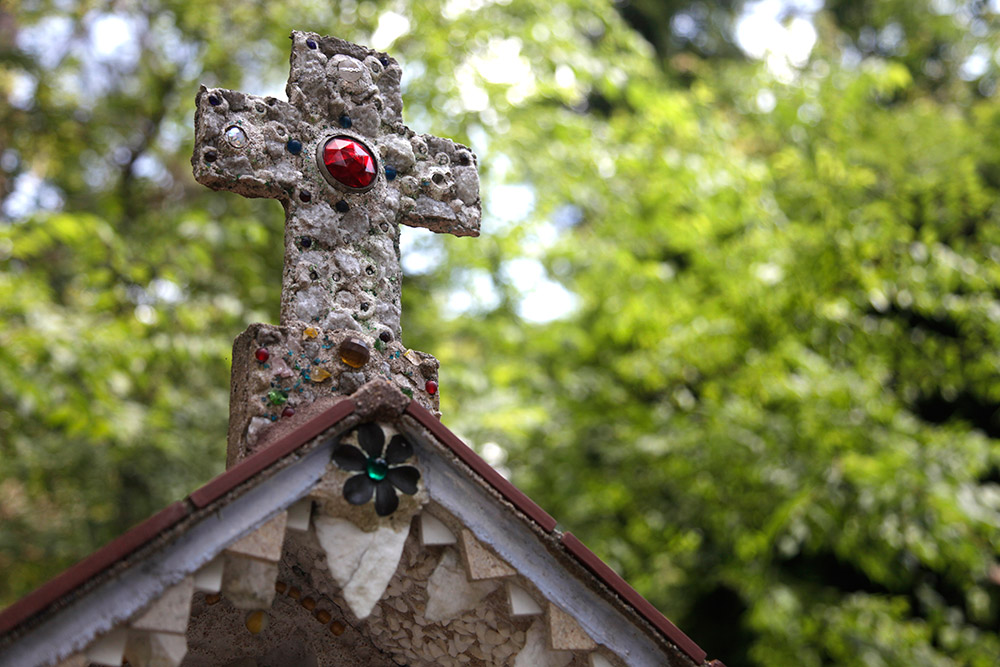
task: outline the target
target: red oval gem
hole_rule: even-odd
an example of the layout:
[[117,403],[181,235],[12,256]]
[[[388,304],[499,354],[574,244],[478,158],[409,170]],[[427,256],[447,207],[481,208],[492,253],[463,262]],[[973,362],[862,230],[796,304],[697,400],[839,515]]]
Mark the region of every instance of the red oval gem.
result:
[[256,360],[262,363],[266,362],[269,358],[269,353],[267,349],[262,347],[256,350],[255,355]]
[[296,413],[294,409],[290,407],[285,407],[281,414],[282,418],[287,418],[292,416]]
[[330,139],[325,145],[322,152],[323,162],[329,173],[335,180],[350,188],[359,189],[368,187],[374,182],[376,175],[376,162],[373,156],[365,146],[359,142],[346,136],[341,136]]
[[438,389],[438,383],[432,380],[428,380],[425,384],[425,388],[428,393],[432,395],[437,393]]

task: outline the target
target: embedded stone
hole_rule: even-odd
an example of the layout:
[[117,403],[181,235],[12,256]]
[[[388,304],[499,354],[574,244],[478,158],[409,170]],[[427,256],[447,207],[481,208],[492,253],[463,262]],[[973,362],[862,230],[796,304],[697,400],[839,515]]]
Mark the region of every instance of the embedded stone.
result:
[[594,652],[589,655],[590,661],[590,667],[615,667],[607,658],[598,653]]
[[102,665],[120,665],[123,658],[128,637],[128,631],[124,628],[116,628],[103,635],[86,650],[86,657],[90,662]]
[[364,532],[346,520],[317,515],[313,521],[318,541],[326,554],[329,570],[342,589],[342,594],[355,616],[361,619],[367,618],[378,600],[382,597],[389,582],[396,570],[409,529],[409,523],[397,529],[382,525],[372,532]]
[[163,633],[136,633],[132,632],[129,636],[125,651],[125,656],[130,664],[139,667],[179,667],[187,652],[187,644],[185,634]]
[[290,506],[287,512],[287,517],[286,528],[299,531],[305,531],[309,529],[313,503],[312,499],[306,498]]
[[496,556],[480,543],[467,528],[461,531],[462,551],[470,578],[474,580],[489,579],[507,577],[516,574],[515,570]]
[[249,534],[238,540],[226,548],[227,553],[239,554],[268,561],[277,562],[281,557],[287,518],[287,512],[282,512]]
[[574,618],[555,605],[550,603],[548,607],[548,614],[549,640],[553,649],[570,651],[575,650],[591,651],[597,647],[596,643],[590,637],[580,626]]
[[425,512],[420,515],[421,521],[421,530],[420,532],[422,544],[426,546],[455,544],[457,539],[453,532],[440,520],[429,513]]
[[339,387],[342,393],[348,394],[352,394],[364,384],[365,380],[364,374],[359,372],[343,372],[339,378]]
[[554,651],[547,646],[545,625],[540,617],[531,626],[526,634],[524,646],[518,653],[513,663],[513,667],[564,667],[572,661],[574,653],[567,651]]
[[513,583],[508,583],[508,598],[513,616],[527,616],[540,615],[544,610],[525,589]]
[[196,589],[210,593],[217,593],[220,591],[224,567],[224,557],[220,555],[201,568],[194,576],[194,585]]
[[221,590],[226,599],[236,608],[251,610],[270,608],[275,594],[274,588],[278,573],[278,564],[226,552],[223,578]]
[[449,548],[445,550],[440,561],[428,580],[427,589],[428,600],[424,615],[430,622],[443,622],[458,616],[461,612],[473,608],[495,589],[497,585],[494,581],[478,582],[470,582],[453,549]]
[[194,580],[189,577],[166,591],[135,620],[131,624],[132,628],[139,630],[176,633],[183,634],[187,628],[191,603],[191,599],[194,589]]

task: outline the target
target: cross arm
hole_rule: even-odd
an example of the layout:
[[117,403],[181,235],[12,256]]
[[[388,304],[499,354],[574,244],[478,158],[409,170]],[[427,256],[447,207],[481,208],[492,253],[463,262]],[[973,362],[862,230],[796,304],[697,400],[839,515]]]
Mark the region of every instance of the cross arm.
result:
[[409,141],[413,154],[404,156],[403,164],[412,162],[412,166],[400,180],[401,204],[401,222],[409,226],[426,228],[439,233],[448,233],[458,236],[479,236],[481,216],[481,207],[476,155],[468,148],[449,140],[429,135],[415,135]]
[[303,179],[298,162],[289,149],[289,141],[297,132],[298,112],[289,104],[272,97],[261,97],[224,89],[208,89],[202,86],[196,96],[195,147],[192,162],[195,180],[215,190],[229,190],[248,197],[287,199],[297,183]]

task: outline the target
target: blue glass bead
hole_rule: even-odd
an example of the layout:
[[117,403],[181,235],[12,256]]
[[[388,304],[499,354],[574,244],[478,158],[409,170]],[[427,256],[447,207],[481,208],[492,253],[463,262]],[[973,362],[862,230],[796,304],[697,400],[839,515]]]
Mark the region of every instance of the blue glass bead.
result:
[[210,105],[215,106],[219,106],[217,105],[221,104],[221,99],[217,96],[213,94],[208,97],[208,101]]
[[315,49],[317,48],[317,44],[314,40],[310,39],[307,39],[306,42],[307,47],[311,49]]
[[339,122],[342,128],[346,129],[352,127],[352,121],[350,117],[345,114],[340,117]]
[[293,155],[297,155],[301,153],[302,147],[301,142],[295,139],[290,139],[286,145],[287,150]]
[[385,171],[386,179],[390,181],[394,180],[397,174],[397,172],[395,168],[391,166],[386,166]]
[[335,203],[335,208],[338,212],[345,213],[350,209],[349,205],[345,200],[341,200]]

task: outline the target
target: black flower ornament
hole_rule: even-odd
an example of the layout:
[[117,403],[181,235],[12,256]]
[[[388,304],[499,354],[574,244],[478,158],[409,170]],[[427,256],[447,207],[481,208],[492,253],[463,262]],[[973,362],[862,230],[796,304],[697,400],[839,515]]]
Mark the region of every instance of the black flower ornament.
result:
[[397,509],[399,501],[395,489],[409,495],[416,493],[420,473],[414,466],[398,466],[413,455],[413,447],[399,434],[393,436],[385,448],[385,432],[375,423],[367,423],[358,427],[357,432],[360,449],[351,445],[341,444],[336,447],[332,456],[335,463],[342,469],[361,473],[348,479],[343,488],[344,498],[353,505],[365,505],[375,494],[375,511],[380,516],[388,516]]

